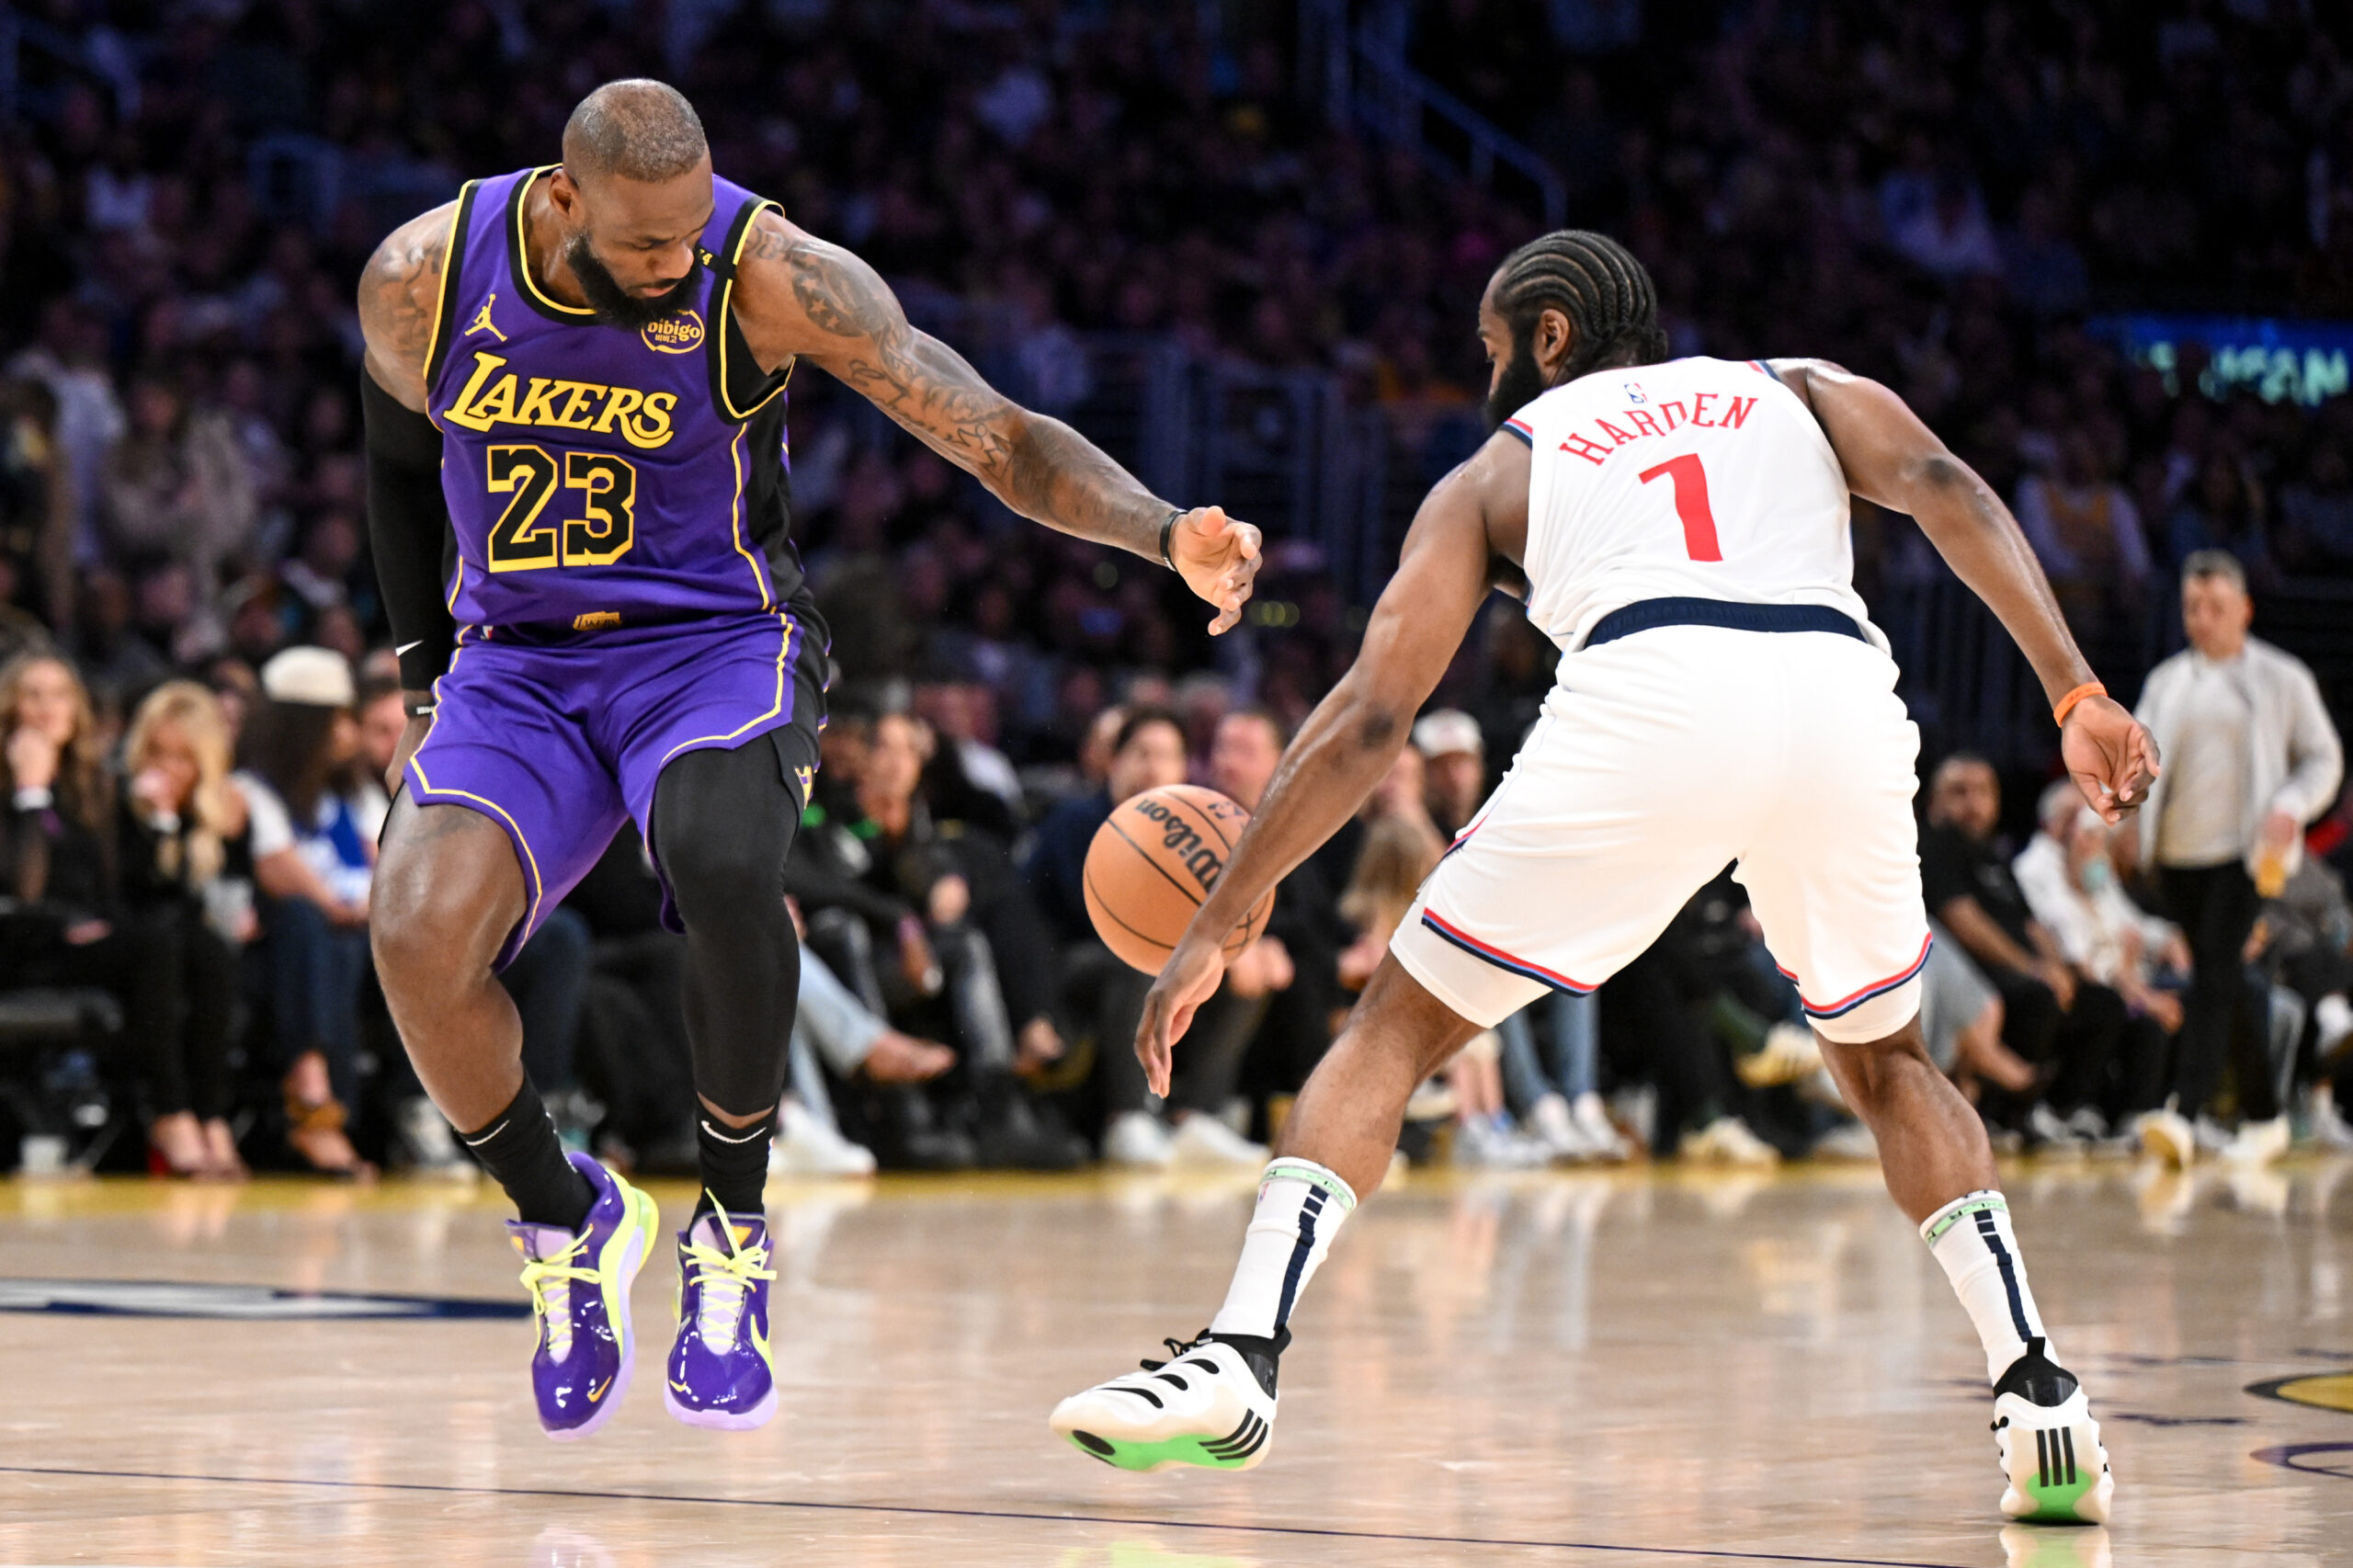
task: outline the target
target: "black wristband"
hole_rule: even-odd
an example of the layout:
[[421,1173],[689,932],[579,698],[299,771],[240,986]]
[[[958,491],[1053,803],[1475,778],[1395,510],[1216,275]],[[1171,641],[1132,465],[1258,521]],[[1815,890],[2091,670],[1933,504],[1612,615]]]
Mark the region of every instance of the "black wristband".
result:
[[429,717],[437,711],[438,702],[436,699],[430,697],[419,701],[404,700],[404,711],[408,718]]
[[1159,537],[1159,551],[1165,564],[1172,571],[1176,570],[1170,551],[1170,544],[1174,527],[1183,514],[1181,507],[1171,510],[1162,526]]

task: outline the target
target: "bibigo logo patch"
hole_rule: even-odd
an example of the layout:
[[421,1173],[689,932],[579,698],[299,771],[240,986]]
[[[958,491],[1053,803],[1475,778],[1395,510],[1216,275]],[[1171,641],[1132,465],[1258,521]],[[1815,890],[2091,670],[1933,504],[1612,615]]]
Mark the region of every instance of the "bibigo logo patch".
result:
[[690,352],[701,345],[705,336],[705,325],[698,312],[687,310],[651,323],[642,329],[641,336],[649,347],[658,352],[677,354]]

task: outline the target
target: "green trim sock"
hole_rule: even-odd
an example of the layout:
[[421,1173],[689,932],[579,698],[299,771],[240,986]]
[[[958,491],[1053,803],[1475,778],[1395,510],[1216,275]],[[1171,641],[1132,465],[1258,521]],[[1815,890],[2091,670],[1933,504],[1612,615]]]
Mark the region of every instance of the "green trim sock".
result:
[[703,1191],[689,1223],[721,1207],[733,1215],[755,1217],[764,1214],[764,1194],[775,1127],[773,1112],[747,1127],[732,1129],[705,1112],[697,1117],[697,1139]]
[[1963,1195],[1937,1211],[1919,1229],[1978,1331],[1987,1361],[1989,1383],[1997,1381],[2036,1343],[2053,1359],[2011,1226],[2006,1199],[1999,1191],[1984,1190]]
[[1288,1320],[1297,1300],[1330,1250],[1335,1233],[1356,1205],[1355,1194],[1342,1178],[1327,1168],[1306,1160],[1282,1156],[1271,1162],[1264,1173],[1254,1214],[1225,1302],[1212,1322],[1210,1332],[1222,1340],[1244,1336],[1269,1340],[1287,1335]]
[[538,1091],[527,1074],[511,1104],[484,1128],[473,1133],[460,1133],[460,1141],[492,1175],[517,1207],[518,1217],[525,1223],[558,1226],[575,1233],[582,1227],[597,1196],[585,1176],[570,1163]]

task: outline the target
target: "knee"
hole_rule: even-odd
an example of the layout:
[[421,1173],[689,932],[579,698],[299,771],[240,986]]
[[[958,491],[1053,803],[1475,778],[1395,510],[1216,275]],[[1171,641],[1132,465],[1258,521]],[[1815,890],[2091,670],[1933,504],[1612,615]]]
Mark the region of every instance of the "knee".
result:
[[1853,1108],[1860,1113],[1886,1100],[1903,1082],[1922,1073],[1941,1076],[1929,1055],[1917,1017],[1893,1034],[1866,1042],[1843,1042],[1818,1036],[1824,1058]]
[[784,921],[782,856],[745,852],[742,844],[722,842],[716,835],[689,829],[669,835],[660,843],[658,862],[681,921],[692,932],[704,923],[741,927],[772,915]]
[[[367,938],[381,979],[389,991],[437,989],[484,981],[507,935],[525,915],[528,905],[493,875],[462,861],[428,862],[424,857],[392,853],[380,864],[371,885]],[[313,923],[323,934],[327,929],[324,915],[313,909]]]

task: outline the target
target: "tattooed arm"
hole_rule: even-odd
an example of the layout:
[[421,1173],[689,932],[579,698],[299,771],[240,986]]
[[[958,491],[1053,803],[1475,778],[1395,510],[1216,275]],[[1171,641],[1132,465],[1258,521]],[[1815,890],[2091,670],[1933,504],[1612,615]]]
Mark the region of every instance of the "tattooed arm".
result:
[[1009,508],[1051,528],[1159,561],[1164,523],[1178,514],[1168,541],[1172,562],[1196,594],[1220,608],[1211,631],[1223,631],[1237,622],[1257,567],[1259,530],[1229,519],[1215,506],[1184,512],[1157,497],[1093,444],[1063,422],[1022,408],[989,387],[955,350],[911,326],[888,286],[857,256],[806,233],[773,211],[763,211],[744,248],[733,308],[750,346],[765,368],[804,357],[850,385],[940,455],[975,475]]
[[449,524],[440,483],[441,436],[426,416],[426,353],[439,304],[452,203],[426,213],[399,227],[382,242],[363,272],[358,299],[365,345],[361,403],[366,438],[367,510],[372,560],[401,665],[404,701],[412,716],[387,778],[386,790],[397,792],[401,770],[424,734],[428,722],[419,714],[436,678],[448,668],[455,629],[439,585]]
[[358,309],[365,345],[365,369],[403,405],[422,414],[427,398],[424,377],[428,346],[438,309],[453,202],[419,215],[394,230],[379,246],[363,271],[358,292]]

